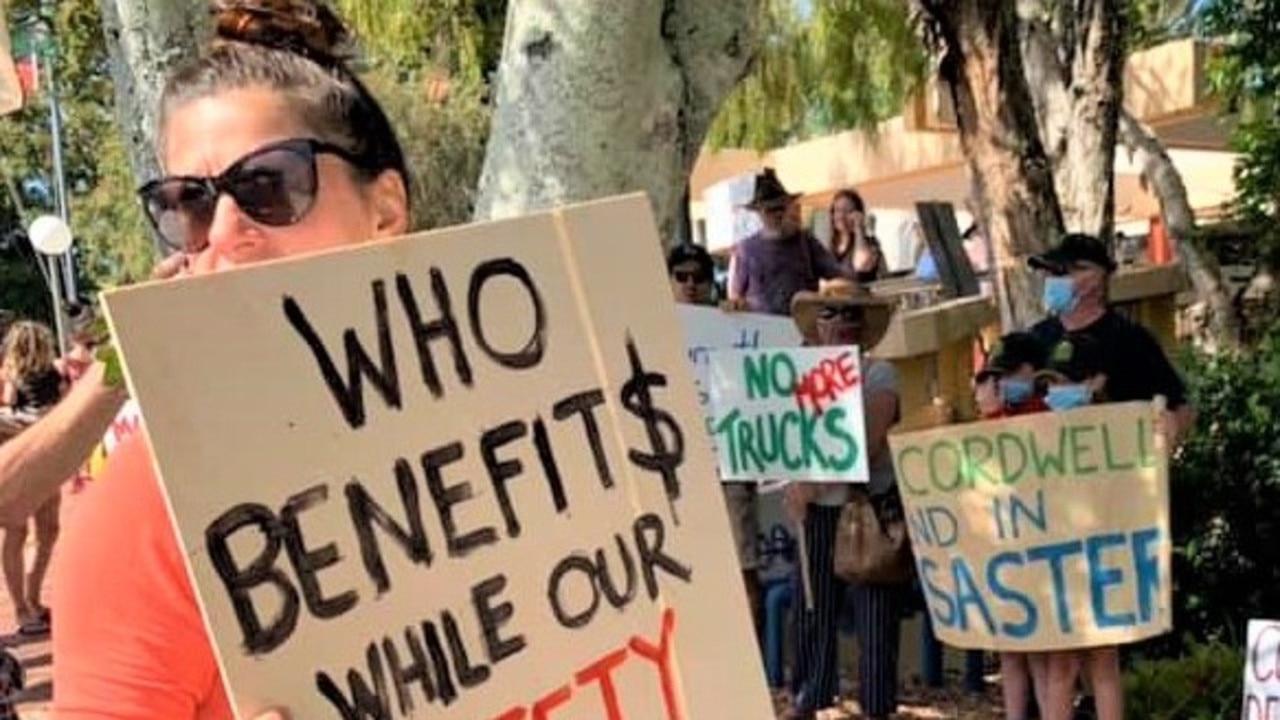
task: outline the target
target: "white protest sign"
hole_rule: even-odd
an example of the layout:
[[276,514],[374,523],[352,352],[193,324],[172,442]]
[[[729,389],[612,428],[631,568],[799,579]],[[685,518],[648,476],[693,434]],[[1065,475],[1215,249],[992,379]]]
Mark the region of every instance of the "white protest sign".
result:
[[1280,621],[1254,619],[1248,623],[1244,678],[1244,695],[1240,720],[1280,720]]
[[724,480],[780,480],[865,482],[869,480],[860,359],[857,347],[816,347],[712,351],[711,400],[717,425],[713,428],[720,471]]
[[711,352],[720,349],[747,349],[789,347],[799,347],[802,338],[790,316],[778,316],[750,313],[725,312],[713,307],[682,304],[677,306],[684,332],[688,356],[692,365],[700,403],[707,420],[708,433],[714,435],[714,420],[710,398]]
[[108,310],[233,703],[242,719],[279,704],[300,718],[430,718],[438,720],[771,718],[771,707],[744,595],[720,488],[703,480],[716,472],[703,437],[703,424],[648,202],[640,195],[506,221],[480,224],[209,276],[117,290],[107,295]]

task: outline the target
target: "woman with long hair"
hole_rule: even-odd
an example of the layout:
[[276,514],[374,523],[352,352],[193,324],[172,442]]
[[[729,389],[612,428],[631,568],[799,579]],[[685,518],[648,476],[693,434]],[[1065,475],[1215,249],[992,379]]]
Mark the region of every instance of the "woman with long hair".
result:
[[[55,493],[40,504],[34,515],[37,544],[34,560],[28,573],[24,557],[30,517],[24,512],[0,514],[0,522],[5,530],[0,554],[5,583],[14,606],[19,635],[41,635],[49,632],[50,612],[41,602],[42,588],[59,532],[60,495]],[[54,335],[45,324],[22,320],[14,324],[5,335],[2,371],[3,379],[2,404],[23,424],[33,423],[46,414],[60,401],[68,386],[59,365]]]
[[862,285],[882,279],[888,272],[887,261],[879,241],[868,230],[865,203],[860,195],[854,190],[844,189],[835,194],[830,210],[831,233],[830,238],[830,250],[837,260],[851,270],[856,281]]

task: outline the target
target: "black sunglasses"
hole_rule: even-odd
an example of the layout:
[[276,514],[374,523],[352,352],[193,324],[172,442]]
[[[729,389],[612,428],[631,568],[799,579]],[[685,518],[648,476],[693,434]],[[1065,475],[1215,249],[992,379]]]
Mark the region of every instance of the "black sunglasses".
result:
[[671,276],[680,284],[691,282],[697,284],[705,283],[710,279],[708,275],[699,271],[674,271]]
[[178,176],[161,178],[147,183],[138,190],[145,212],[164,242],[171,250],[192,253],[199,252],[207,246],[207,235],[220,194],[230,195],[243,212],[257,224],[274,227],[285,227],[299,222],[313,207],[318,188],[316,157],[321,154],[334,155],[357,167],[363,166],[356,155],[339,146],[319,140],[305,138],[286,140],[265,145],[245,155],[216,177]]
[[818,319],[825,321],[834,321],[861,322],[863,315],[862,308],[857,306],[826,306],[821,308],[818,314]]

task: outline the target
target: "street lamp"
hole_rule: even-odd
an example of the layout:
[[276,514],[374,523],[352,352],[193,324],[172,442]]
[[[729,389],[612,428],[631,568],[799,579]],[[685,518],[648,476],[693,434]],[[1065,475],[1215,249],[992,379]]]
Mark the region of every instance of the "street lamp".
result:
[[64,327],[64,305],[61,287],[62,276],[58,259],[69,251],[73,242],[72,233],[66,222],[61,217],[54,215],[43,215],[35,219],[28,228],[28,236],[34,249],[45,257],[41,261],[48,265],[45,276],[52,298],[56,332],[60,354],[66,354],[66,341]]

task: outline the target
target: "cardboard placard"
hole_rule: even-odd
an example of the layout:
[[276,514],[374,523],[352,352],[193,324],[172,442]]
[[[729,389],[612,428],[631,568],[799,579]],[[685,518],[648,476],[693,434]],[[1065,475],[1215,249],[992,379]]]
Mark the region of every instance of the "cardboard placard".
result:
[[352,717],[512,720],[525,717],[771,718],[771,708],[744,594],[720,487],[704,480],[715,473],[648,202],[643,196],[630,196],[507,221],[474,225],[225,273],[110,292],[105,300],[233,703],[243,719],[276,704],[307,720]]
[[937,638],[958,648],[1009,651],[1050,651],[1130,643],[1167,632],[1172,628],[1167,454],[1154,430],[1156,414],[1152,403],[1136,402],[1022,416],[889,436],[918,570]]
[[1248,624],[1243,688],[1244,694],[1240,720],[1280,720],[1280,621],[1253,619]]
[[711,396],[715,425],[713,429],[721,477],[726,480],[778,480],[864,482],[869,480],[860,357],[858,347],[772,348],[745,350],[718,350],[711,352]]

